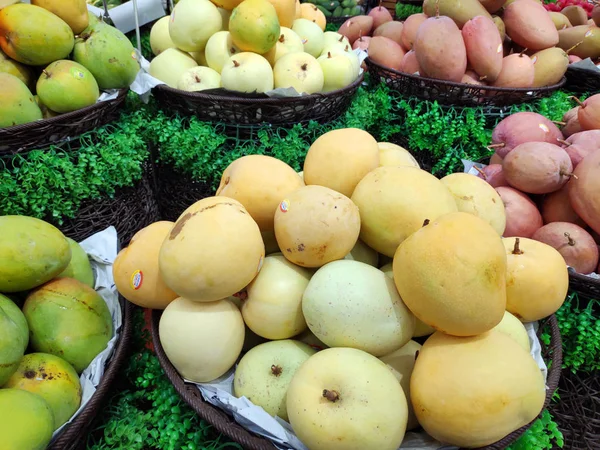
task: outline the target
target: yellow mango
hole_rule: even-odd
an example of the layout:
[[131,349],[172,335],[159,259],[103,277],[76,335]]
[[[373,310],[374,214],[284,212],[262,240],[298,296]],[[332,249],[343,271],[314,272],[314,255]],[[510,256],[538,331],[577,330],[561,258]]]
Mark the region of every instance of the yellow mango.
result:
[[79,34],[88,26],[89,22],[87,4],[85,0],[31,0],[31,4],[41,7],[45,9],[59,17],[67,23],[75,34]]

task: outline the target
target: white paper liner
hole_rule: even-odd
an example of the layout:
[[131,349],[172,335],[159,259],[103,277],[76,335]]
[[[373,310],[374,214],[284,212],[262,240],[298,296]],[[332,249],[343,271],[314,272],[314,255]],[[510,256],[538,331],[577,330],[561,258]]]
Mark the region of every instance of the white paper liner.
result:
[[[468,160],[461,159],[464,167],[464,173],[466,173],[474,175],[478,175],[479,172],[474,167],[481,169],[488,166],[486,164],[478,163]],[[594,273],[588,274],[580,274],[591,278],[600,280],[600,274]],[[574,271],[574,269],[568,266],[569,271]]]
[[80,374],[80,381],[82,388],[82,401],[79,408],[69,421],[54,432],[53,440],[57,438],[63,428],[74,420],[85,407],[95,392],[104,374],[106,364],[112,355],[121,331],[122,319],[122,313],[112,273],[112,266],[117,254],[117,233],[115,228],[111,226],[101,232],[95,234],[80,243],[83,248],[87,253],[90,260],[95,277],[95,289],[106,302],[113,320],[113,335],[106,349],[96,356],[87,368]]
[[[150,90],[157,85],[167,84],[162,81],[152,76],[149,72],[150,62],[146,60],[143,56],[138,55],[141,67],[141,69],[130,88],[141,97],[143,101],[147,102],[148,100]],[[266,92],[265,95],[274,98],[282,98],[299,97],[309,95],[305,93],[298,93],[294,88],[290,87],[288,88],[279,88]],[[352,52],[356,54],[359,60],[359,64],[362,65],[362,63],[367,56],[367,52],[357,49]],[[364,71],[361,67],[359,70],[359,77]]]
[[[135,17],[133,1],[127,1],[108,10],[108,13],[116,28],[125,33],[127,33],[135,29]],[[166,15],[162,0],[137,0],[138,18],[138,22],[140,27],[144,25],[160,18]],[[104,9],[87,4],[88,10],[99,16],[104,16]]]
[[[226,411],[233,415],[235,421],[248,430],[271,440],[277,448],[284,450],[307,450],[294,433],[289,423],[277,417],[272,417],[260,407],[253,404],[245,397],[237,398],[232,395],[235,366],[227,373],[221,377],[209,383],[194,383],[188,380],[186,382],[196,384],[204,399],[208,402],[222,410]],[[400,449],[431,450],[453,450],[459,448],[454,446],[445,446],[432,438],[424,432],[407,432]],[[538,322],[524,324],[528,334],[531,348],[531,354],[541,371],[545,381],[547,378],[547,368],[541,353],[541,345],[537,336]]]

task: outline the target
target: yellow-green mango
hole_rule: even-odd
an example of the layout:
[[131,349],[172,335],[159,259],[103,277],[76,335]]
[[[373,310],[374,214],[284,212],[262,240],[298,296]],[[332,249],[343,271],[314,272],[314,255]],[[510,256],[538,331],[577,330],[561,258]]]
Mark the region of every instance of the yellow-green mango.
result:
[[10,298],[1,294],[0,295],[0,310],[2,310],[14,324],[16,324],[19,330],[18,336],[18,340],[21,344],[24,352],[27,348],[29,339],[29,331],[27,321],[19,306]]
[[31,4],[44,8],[64,20],[71,28],[74,33],[77,34],[83,31],[88,26],[89,22],[87,4],[85,0],[31,0]]
[[0,388],[4,385],[18,368],[19,363],[23,356],[27,343],[23,333],[27,328],[27,324],[23,328],[22,317],[15,315],[14,309],[18,310],[15,304],[8,298],[0,295]]
[[87,254],[83,248],[78,243],[68,237],[67,239],[71,248],[72,257],[68,267],[57,277],[65,277],[74,278],[94,289],[95,286],[94,274]]
[[33,74],[30,68],[18,62],[13,60],[7,56],[4,52],[0,50],[0,73],[7,73],[15,76],[21,80],[28,88],[32,89],[34,79]]
[[270,50],[276,43],[280,35],[280,25],[275,7],[268,0],[244,0],[238,6],[234,8],[229,21],[229,30],[233,43],[240,49],[245,52],[252,52],[263,54]]
[[[13,75],[5,73],[0,73],[0,128],[8,127],[23,124],[42,119],[42,113],[29,89],[20,79]],[[2,236],[0,236],[0,256],[2,253]],[[3,282],[0,278],[0,291],[3,291],[2,286]],[[2,274],[2,269],[0,266],[0,274]]]
[[44,105],[45,105],[51,110],[60,113],[75,111],[94,104],[100,96],[98,84],[90,71],[83,66],[73,61],[67,60],[60,60],[54,62],[44,69],[36,85],[37,94]]
[[42,397],[27,391],[19,389],[0,389],[0,412],[9,412],[2,415],[0,422],[0,449],[5,450],[45,450],[52,437],[54,422],[53,414],[49,405]]
[[423,4],[423,12],[430,17],[435,17],[438,11],[438,5],[439,7],[439,16],[447,16],[455,21],[459,28],[462,28],[466,22],[477,16],[484,16],[490,18],[492,18],[490,14],[478,0],[425,0]]
[[0,10],[0,47],[8,56],[17,61],[26,64],[36,66],[46,65],[54,61],[65,58],[71,53],[74,45],[74,35],[69,25],[57,16],[42,8],[34,5],[17,3]]
[[134,80],[140,68],[134,48],[129,39],[119,30],[102,22],[98,23],[91,27],[89,32],[83,33],[76,40],[73,53],[73,59],[88,69],[95,77],[101,89],[114,89],[127,88]]
[[25,390],[40,396],[46,401],[52,410],[54,418],[54,429],[56,430],[70,419],[80,406],[82,397],[82,389],[78,374],[70,364],[60,357],[44,353],[30,353],[22,358],[17,370],[3,387]]
[[588,25],[580,25],[564,29],[558,31],[559,37],[558,47],[568,52],[569,55],[574,55],[583,59],[590,58],[594,59],[600,57],[600,27]]
[[38,106],[42,112],[43,118],[46,119],[58,116],[61,114],[51,110],[50,110],[47,106],[43,104],[38,95],[35,95],[34,98]]
[[560,48],[556,47],[553,47],[534,53],[531,57],[534,67],[534,82],[532,87],[542,87],[552,85],[558,83],[562,78],[566,72],[569,64],[569,58],[566,52]]
[[56,278],[35,290],[28,296],[23,308],[23,312],[27,320],[30,331],[30,344],[32,349],[38,352],[48,353],[61,357],[71,364],[78,373],[82,372],[100,352],[104,350],[112,336],[113,326],[111,314],[105,301],[95,290],[73,278]]
[[[63,234],[57,228],[46,222],[32,217],[11,215],[0,216],[0,254],[0,292],[7,293],[25,291],[38,286],[50,280],[63,271],[69,264],[71,257],[71,250],[68,242]],[[0,87],[4,84],[0,78]]]

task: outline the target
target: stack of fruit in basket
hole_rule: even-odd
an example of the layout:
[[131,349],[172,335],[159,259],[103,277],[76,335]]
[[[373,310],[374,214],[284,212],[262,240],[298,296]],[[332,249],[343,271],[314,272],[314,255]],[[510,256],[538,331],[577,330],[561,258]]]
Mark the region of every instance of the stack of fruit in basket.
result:
[[[558,83],[566,72],[570,60],[600,57],[600,28],[590,19],[589,23],[585,12],[577,10],[575,16],[581,14],[583,23],[576,26],[569,26],[570,9],[562,13],[548,12],[538,0],[501,0],[491,1],[465,0],[458,2],[451,0],[425,0],[422,13],[411,15],[403,22],[391,22],[386,29],[378,31],[377,16],[372,21],[364,15],[350,19],[340,28],[340,33],[353,36],[352,42],[361,35],[361,48],[368,48],[370,59],[383,66],[406,73],[442,80],[478,85],[515,88],[542,87]],[[384,8],[376,8],[372,11],[390,21],[391,17]],[[381,37],[369,39],[371,30],[376,30],[372,35]]]
[[0,216],[0,306],[0,409],[3,413],[0,428],[2,448],[43,450],[49,442],[54,431],[67,422],[80,407],[83,391],[79,376],[97,355],[105,349],[112,336],[113,322],[106,302],[94,289],[94,275],[87,255],[80,245],[65,237],[58,229],[41,220],[24,216]]
[[133,46],[123,33],[88,13],[85,0],[62,1],[58,0],[32,0],[31,4],[12,3],[0,9],[0,128],[23,124],[78,110],[97,103],[101,90],[127,88],[133,81],[140,69]]
[[[504,205],[498,193],[486,182],[470,174],[452,174],[440,180],[423,170],[407,151],[393,144],[377,142],[368,132],[351,128],[326,132],[311,145],[300,174],[282,161],[263,155],[248,155],[235,160],[224,171],[216,196],[205,198],[188,207],[175,222],[158,222],[140,231],[129,246],[119,254],[113,267],[115,282],[122,295],[141,306],[164,309],[159,326],[160,342],[168,358],[184,379],[207,384],[231,371],[233,395],[247,398],[270,414],[288,421],[299,438],[310,450],[355,449],[396,450],[404,439],[405,431],[420,427],[441,442],[466,447],[478,447],[495,442],[533,420],[542,410],[546,393],[544,379],[530,351],[530,343],[524,323],[551,316],[563,303],[568,289],[568,269],[560,253],[547,244],[523,238],[502,238],[506,221]],[[423,346],[412,339],[427,337]]]
[[305,0],[305,3],[312,3],[323,13],[325,17],[335,17],[355,16],[364,13],[364,10],[360,3],[360,0],[342,0],[341,2],[337,0]]
[[232,91],[247,93],[264,93],[277,88],[294,88],[297,92],[310,94],[341,89],[351,84],[358,78],[360,69],[358,56],[352,49],[350,43],[337,33],[325,31],[325,16],[314,4],[300,4],[295,0],[246,0],[242,1],[204,0],[181,0],[175,7],[171,15],[157,21],[151,31],[151,46],[156,57],[151,61],[149,73],[172,88],[188,91],[197,91],[222,88]]
[[552,122],[539,114],[528,112],[514,114],[501,121],[494,130],[492,147],[496,152],[489,165],[480,171],[480,176],[489,182],[497,190],[505,204],[507,221],[505,236],[520,236],[540,241],[550,245],[560,252],[568,265],[580,274],[600,273],[598,244],[600,245],[600,134],[600,94],[591,97],[568,113],[562,131]]

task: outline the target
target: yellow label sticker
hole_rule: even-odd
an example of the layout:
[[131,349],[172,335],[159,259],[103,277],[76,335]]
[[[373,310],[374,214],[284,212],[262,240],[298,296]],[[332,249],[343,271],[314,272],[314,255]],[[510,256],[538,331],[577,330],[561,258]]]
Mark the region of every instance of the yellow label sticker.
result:
[[74,78],[79,79],[83,79],[85,76],[85,74],[79,69],[75,67],[72,67],[70,71],[71,74]]
[[132,51],[131,56],[132,59],[137,60],[137,56],[135,51]]
[[538,57],[536,56],[535,55],[532,59],[532,63],[535,64],[537,61]]
[[503,50],[503,45],[504,44],[500,43],[497,49],[497,53],[501,53]]
[[539,124],[539,128],[546,133],[548,133],[550,131],[548,127],[544,124]]
[[285,213],[288,212],[290,206],[290,202],[288,199],[284,199],[280,204],[279,209],[280,207],[281,212]]
[[264,256],[261,256],[259,262],[257,270],[257,273],[260,272],[261,269],[263,265],[264,261]]
[[135,290],[137,290],[141,288],[143,281],[143,272],[140,270],[135,270],[131,277],[131,287]]

